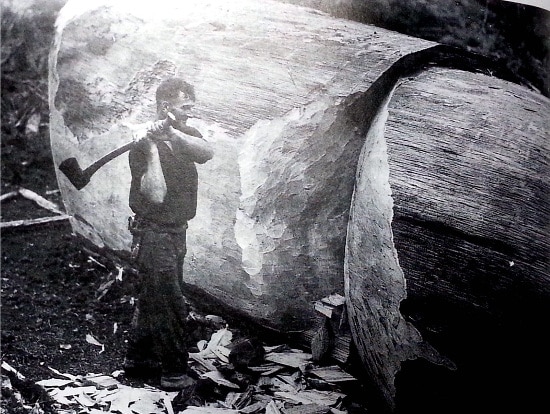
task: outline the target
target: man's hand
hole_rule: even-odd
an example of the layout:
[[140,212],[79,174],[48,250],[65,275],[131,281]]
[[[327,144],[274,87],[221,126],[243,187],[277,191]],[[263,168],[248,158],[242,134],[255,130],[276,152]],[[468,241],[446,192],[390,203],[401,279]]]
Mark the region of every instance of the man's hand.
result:
[[132,135],[134,142],[140,141],[143,139],[149,139],[153,141],[163,140],[161,132],[169,125],[173,122],[175,122],[175,117],[172,113],[168,112],[166,119],[162,119],[157,121],[151,121],[141,125]]
[[135,143],[144,139],[149,139],[154,140],[160,136],[163,130],[165,121],[164,120],[154,121],[155,122],[150,121],[145,123],[142,128],[140,128],[133,133],[133,139]]

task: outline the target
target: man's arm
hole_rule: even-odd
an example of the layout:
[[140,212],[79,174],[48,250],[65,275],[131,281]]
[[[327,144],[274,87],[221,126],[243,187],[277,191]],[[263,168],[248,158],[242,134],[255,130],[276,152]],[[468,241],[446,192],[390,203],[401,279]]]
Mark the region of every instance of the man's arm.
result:
[[194,162],[202,164],[213,158],[214,152],[211,146],[196,129],[185,125],[189,130],[185,129],[183,132],[170,126],[167,129],[167,135],[170,141],[179,148],[181,152],[192,158]]

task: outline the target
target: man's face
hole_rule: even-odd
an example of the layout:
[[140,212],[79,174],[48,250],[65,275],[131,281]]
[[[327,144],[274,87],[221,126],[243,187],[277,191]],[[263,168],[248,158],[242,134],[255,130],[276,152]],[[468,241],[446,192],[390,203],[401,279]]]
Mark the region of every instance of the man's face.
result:
[[191,104],[192,106],[192,103],[188,95],[180,91],[177,97],[169,102],[169,106],[170,105],[172,109],[180,109],[184,110],[188,109]]
[[163,114],[165,118],[166,112],[170,112],[179,120],[184,121],[188,119],[187,113],[193,103],[186,94],[180,91],[177,97],[163,103]]

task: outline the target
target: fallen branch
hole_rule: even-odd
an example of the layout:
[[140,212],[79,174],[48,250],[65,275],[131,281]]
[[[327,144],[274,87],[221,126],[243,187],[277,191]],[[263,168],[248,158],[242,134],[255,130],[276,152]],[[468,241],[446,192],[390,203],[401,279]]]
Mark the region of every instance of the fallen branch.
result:
[[1,195],[0,198],[0,202],[13,197],[17,195],[18,193],[18,191],[12,191]]
[[9,228],[34,225],[43,224],[69,219],[72,216],[65,214],[60,215],[49,217],[45,217],[33,219],[28,219],[5,222],[0,223],[0,228]]
[[18,378],[18,379],[23,380],[25,379],[25,376],[18,371],[6,362],[4,360],[1,365],[2,370],[12,374]]
[[32,201],[33,201],[41,207],[46,209],[57,214],[62,214],[63,216],[64,212],[60,210],[58,206],[54,203],[48,200],[36,193],[30,190],[21,187],[18,191],[22,196]]
[[69,219],[70,216],[61,211],[56,204],[48,200],[31,190],[23,188],[9,192],[0,196],[0,201],[4,201],[17,195],[20,195],[25,198],[34,202],[39,206],[58,215],[51,217],[45,217],[33,219],[27,219],[4,222],[0,223],[0,228],[7,228],[42,224]]

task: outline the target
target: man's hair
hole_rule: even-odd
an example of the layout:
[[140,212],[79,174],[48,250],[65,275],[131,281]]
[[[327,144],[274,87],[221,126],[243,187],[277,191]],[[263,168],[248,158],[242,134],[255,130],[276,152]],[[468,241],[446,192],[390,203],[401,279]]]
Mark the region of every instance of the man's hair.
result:
[[190,100],[195,101],[195,94],[194,87],[179,77],[171,77],[162,81],[158,87],[156,91],[156,98],[157,106],[159,106],[162,102],[166,101],[170,102],[178,98],[180,92],[183,92]]

